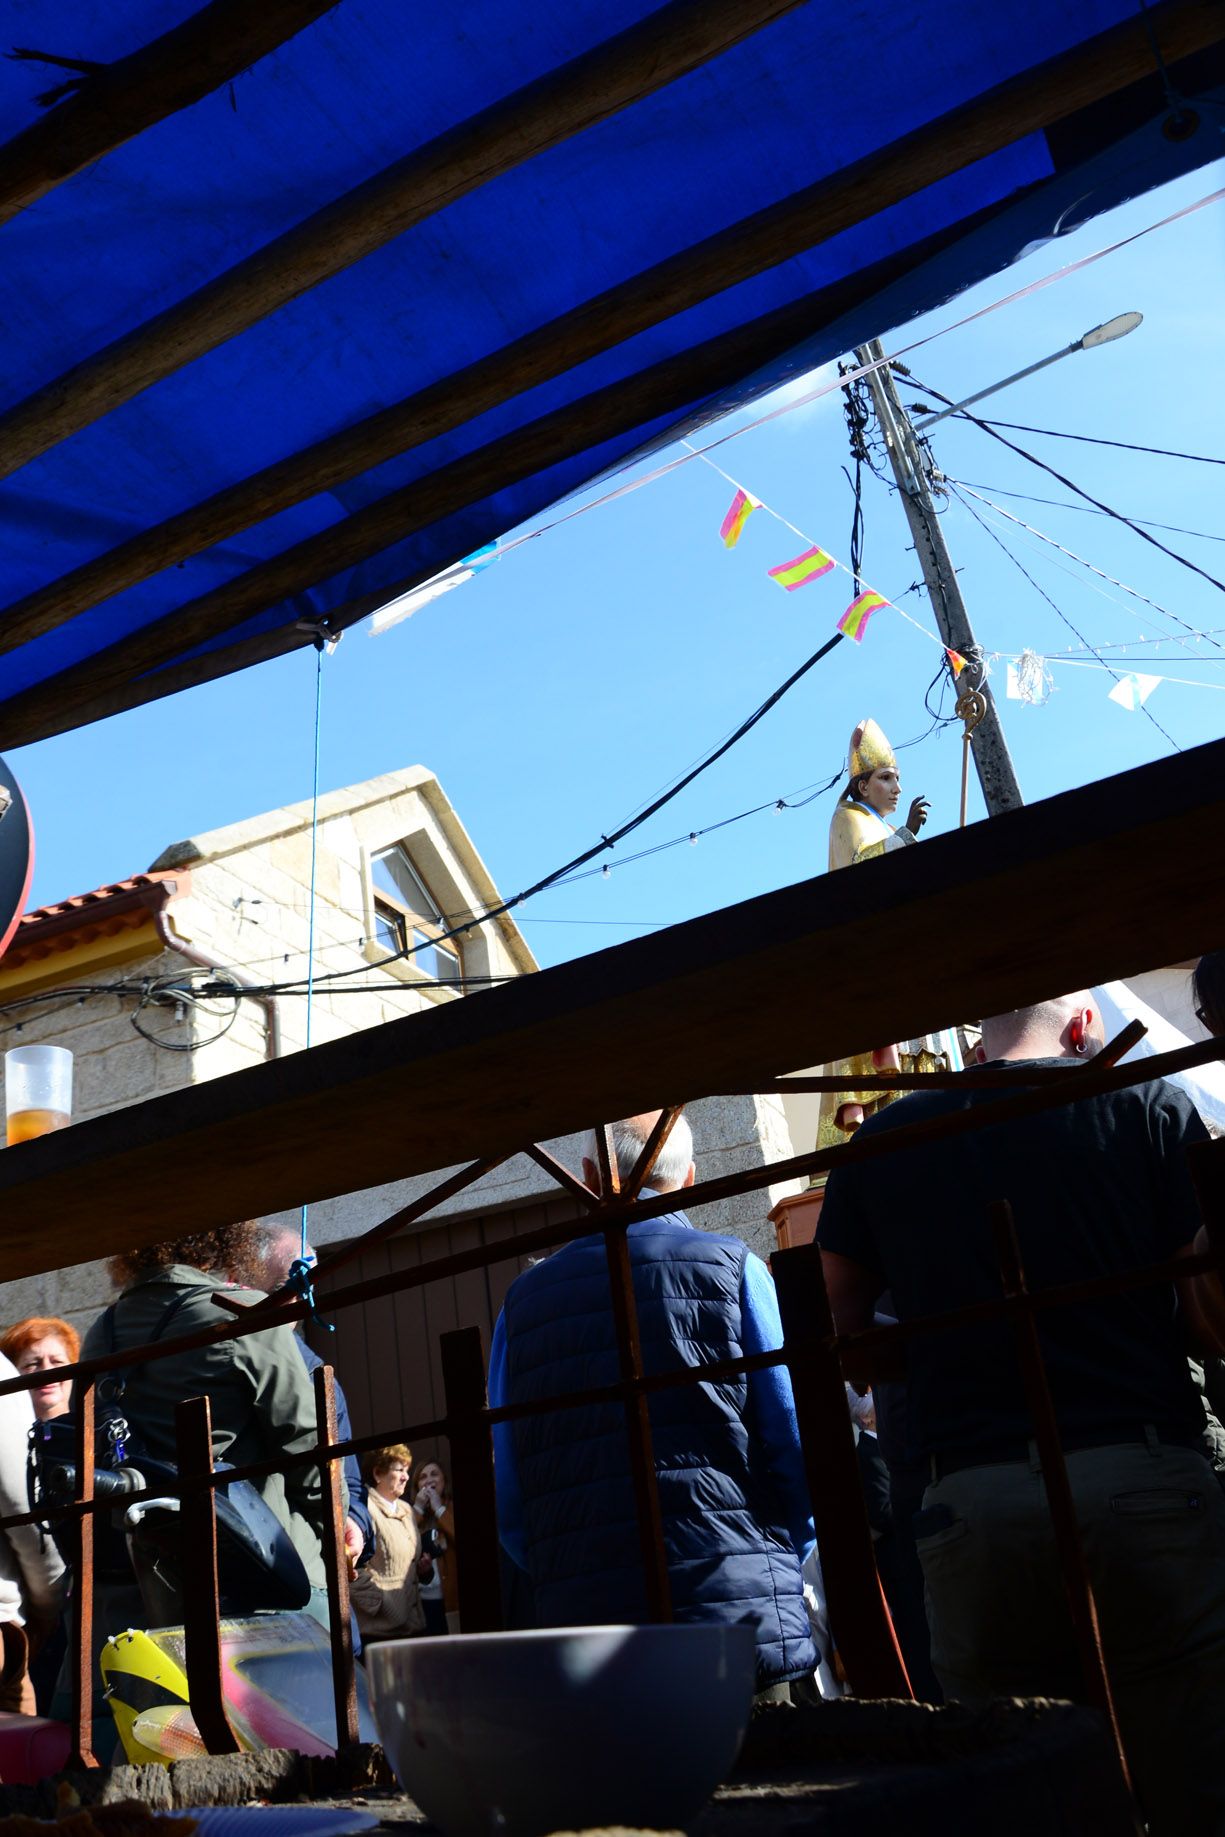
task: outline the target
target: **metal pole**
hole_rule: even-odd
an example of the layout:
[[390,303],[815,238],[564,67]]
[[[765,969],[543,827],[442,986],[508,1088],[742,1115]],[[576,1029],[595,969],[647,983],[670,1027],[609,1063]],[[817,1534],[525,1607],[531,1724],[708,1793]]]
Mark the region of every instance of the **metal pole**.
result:
[[1083,349],[1082,341],[1077,339],[1064,348],[1030,365],[942,410],[919,424],[917,431],[924,433],[939,422],[1019,381],[1024,379]]
[[[337,1752],[357,1744],[360,1734],[354,1664],[347,1553],[345,1547],[340,1463],[335,1457],[322,1464],[322,1544],[327,1579]],[[327,1363],[316,1368],[312,1376],[319,1441],[330,1446],[338,1442],[334,1370]]]
[[[974,734],[972,748],[978,777],[989,816],[1022,806],[1023,801],[997,710],[986,679],[976,641],[929,488],[923,454],[897,392],[890,367],[886,363],[867,378],[943,643],[966,658],[968,667],[962,685],[979,691],[986,700],[986,711]],[[885,355],[881,342],[873,341],[855,353],[862,365],[878,361]]]

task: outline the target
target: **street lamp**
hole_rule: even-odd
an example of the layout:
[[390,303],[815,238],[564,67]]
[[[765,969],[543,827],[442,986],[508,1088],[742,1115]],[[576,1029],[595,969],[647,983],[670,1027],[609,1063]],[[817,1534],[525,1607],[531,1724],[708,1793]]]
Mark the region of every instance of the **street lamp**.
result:
[[1062,349],[943,410],[915,426],[915,432],[923,433],[941,421],[1022,379],[1031,375],[1078,351],[1096,348],[1125,336],[1141,325],[1143,314],[1130,310],[1095,327]]

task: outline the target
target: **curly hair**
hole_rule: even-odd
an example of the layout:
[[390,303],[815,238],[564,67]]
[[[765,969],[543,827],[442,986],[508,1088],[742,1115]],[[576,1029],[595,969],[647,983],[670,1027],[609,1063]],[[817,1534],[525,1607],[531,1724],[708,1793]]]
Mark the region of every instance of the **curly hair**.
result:
[[411,1468],[412,1460],[411,1450],[405,1444],[393,1444],[376,1450],[371,1454],[369,1469],[371,1475],[376,1478],[380,1473],[384,1472],[397,1462],[403,1463],[406,1467]]
[[141,1275],[179,1264],[243,1278],[251,1265],[259,1244],[261,1226],[257,1220],[242,1220],[204,1232],[191,1233],[164,1243],[136,1248],[115,1256],[107,1263],[108,1271],[116,1287],[125,1287]]
[[16,1366],[30,1346],[45,1338],[53,1336],[59,1338],[68,1354],[68,1363],[77,1363],[80,1355],[80,1341],[78,1333],[69,1323],[57,1317],[26,1317],[8,1328],[0,1337],[0,1352]]

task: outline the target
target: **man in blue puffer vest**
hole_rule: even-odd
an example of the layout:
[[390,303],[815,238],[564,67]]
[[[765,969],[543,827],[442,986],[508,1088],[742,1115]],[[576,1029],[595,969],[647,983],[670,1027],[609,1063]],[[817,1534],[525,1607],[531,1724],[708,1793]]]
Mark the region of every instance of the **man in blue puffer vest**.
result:
[[[675,1618],[682,1621],[753,1621],[757,1626],[758,1691],[812,1672],[817,1661],[803,1595],[801,1563],[813,1547],[813,1530],[789,1374],[779,1366],[750,1376],[658,1392],[649,1401],[652,1436]],[[536,1625],[643,1622],[647,1617],[623,1407],[611,1404],[538,1415],[494,1430],[500,1536],[505,1551],[528,1579]],[[740,1240],[699,1231],[678,1211],[628,1227],[644,1369],[652,1373],[747,1355],[783,1344],[773,1278]],[[495,1329],[490,1359],[489,1400],[495,1406],[616,1382],[618,1369],[604,1240],[599,1234],[574,1241],[520,1275],[510,1290]],[[694,1182],[692,1135],[683,1116],[675,1123],[644,1192],[681,1190]],[[630,1175],[658,1112],[629,1118],[613,1126],[613,1145],[622,1180]],[[583,1176],[596,1189],[596,1168],[588,1157]]]

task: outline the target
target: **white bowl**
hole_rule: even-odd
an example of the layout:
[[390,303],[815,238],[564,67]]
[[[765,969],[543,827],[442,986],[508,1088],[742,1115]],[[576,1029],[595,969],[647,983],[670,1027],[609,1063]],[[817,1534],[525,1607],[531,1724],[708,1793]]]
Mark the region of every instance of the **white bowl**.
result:
[[402,1787],[447,1837],[536,1837],[551,1832],[609,1826],[680,1828],[696,1813],[735,1761],[749,1715],[755,1676],[755,1629],[750,1625],[605,1626],[408,1639],[373,1644],[366,1654],[373,1707],[384,1748]]

